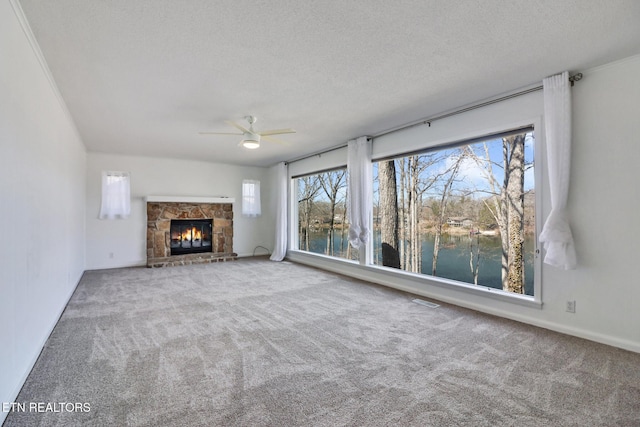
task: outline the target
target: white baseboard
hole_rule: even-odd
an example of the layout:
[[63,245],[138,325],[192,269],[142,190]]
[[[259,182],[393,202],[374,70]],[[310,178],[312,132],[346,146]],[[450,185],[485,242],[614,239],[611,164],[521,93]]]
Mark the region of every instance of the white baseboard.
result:
[[[291,261],[334,272],[361,280],[370,282],[462,307],[535,326],[630,351],[640,353],[640,343],[619,337],[608,335],[547,320],[538,315],[545,311],[540,303],[537,309],[522,309],[523,305],[519,300],[509,301],[503,300],[501,306],[506,307],[512,306],[515,310],[510,310],[482,303],[492,296],[480,298],[476,295],[462,291],[456,292],[449,292],[442,286],[428,286],[422,281],[412,284],[410,276],[403,275],[402,280],[393,280],[391,275],[376,273],[374,268],[370,268],[346,261],[334,260],[328,257],[296,252],[288,252],[287,259]],[[534,308],[535,304],[524,304],[530,308]]]
[[[16,402],[18,396],[23,386],[38,360],[43,350],[46,343],[65,310],[70,300],[77,288],[84,273],[84,272],[76,279],[75,284],[65,299],[65,302],[60,309],[52,325],[50,325],[48,332],[38,346],[41,350],[36,354],[35,354],[29,362],[28,367],[22,375],[17,385],[9,397],[8,402]],[[0,410],[0,427],[3,423],[10,412],[4,412]]]

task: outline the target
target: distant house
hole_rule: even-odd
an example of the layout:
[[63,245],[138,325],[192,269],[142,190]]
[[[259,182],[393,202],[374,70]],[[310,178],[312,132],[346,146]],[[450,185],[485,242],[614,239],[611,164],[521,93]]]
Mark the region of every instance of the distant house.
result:
[[473,222],[474,221],[469,218],[463,217],[449,217],[447,220],[447,225],[451,227],[455,227],[470,228],[473,226]]

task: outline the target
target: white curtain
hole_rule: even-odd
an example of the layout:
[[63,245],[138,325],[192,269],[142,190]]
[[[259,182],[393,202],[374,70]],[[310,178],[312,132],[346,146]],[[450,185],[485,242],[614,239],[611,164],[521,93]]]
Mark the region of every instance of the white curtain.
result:
[[273,261],[282,261],[286,255],[287,249],[287,196],[288,192],[287,165],[283,162],[276,166],[276,227],[275,246],[270,259]]
[[102,171],[102,197],[99,218],[104,219],[127,218],[130,214],[130,174],[125,172]]
[[571,146],[571,98],[569,76],[568,72],[543,79],[544,101],[544,115],[550,191],[552,209],[540,235],[540,241],[544,243],[546,254],[544,259],[545,263],[565,270],[574,269],[576,265],[576,256],[573,238],[566,210],[569,189]]
[[251,217],[256,217],[261,215],[260,181],[254,180],[243,180],[242,187],[242,214]]
[[361,137],[348,142],[348,158],[347,162],[348,170],[348,202],[349,242],[355,248],[364,248],[368,241],[370,233],[370,222],[372,206],[372,187],[373,183],[372,170],[372,144],[370,139],[366,137]]

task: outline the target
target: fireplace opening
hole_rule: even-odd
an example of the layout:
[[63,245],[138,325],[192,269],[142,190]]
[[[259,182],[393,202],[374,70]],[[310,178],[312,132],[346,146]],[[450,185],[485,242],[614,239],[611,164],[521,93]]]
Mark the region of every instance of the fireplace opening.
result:
[[208,252],[212,252],[212,219],[192,219],[182,220],[172,219],[170,225],[170,245],[171,255],[177,255]]

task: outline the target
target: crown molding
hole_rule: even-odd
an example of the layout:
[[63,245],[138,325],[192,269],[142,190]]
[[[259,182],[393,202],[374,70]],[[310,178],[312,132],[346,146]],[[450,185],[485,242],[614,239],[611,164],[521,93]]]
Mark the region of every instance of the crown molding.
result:
[[60,91],[44,56],[35,37],[19,1],[20,0],[9,0],[9,2],[29,44],[51,88],[70,124],[78,139],[84,145],[81,137],[74,120]]

